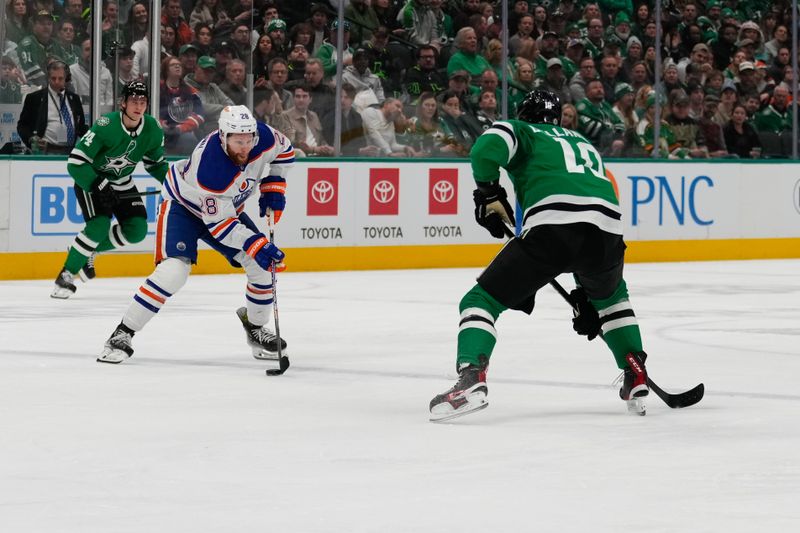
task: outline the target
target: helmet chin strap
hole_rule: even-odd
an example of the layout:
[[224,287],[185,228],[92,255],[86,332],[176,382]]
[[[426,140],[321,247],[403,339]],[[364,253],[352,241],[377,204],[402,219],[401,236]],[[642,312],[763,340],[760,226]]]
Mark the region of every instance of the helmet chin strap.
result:
[[[127,112],[127,103],[124,108],[122,110],[123,115],[129,119],[127,120],[134,121],[134,118],[130,116]],[[128,130],[132,131],[137,129],[141,123],[144,117],[141,117],[134,127],[132,128],[125,126]]]

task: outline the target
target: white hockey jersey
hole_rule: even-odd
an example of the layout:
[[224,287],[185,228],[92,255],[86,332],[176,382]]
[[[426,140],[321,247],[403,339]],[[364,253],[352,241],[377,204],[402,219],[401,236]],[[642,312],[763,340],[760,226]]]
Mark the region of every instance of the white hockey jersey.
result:
[[171,164],[162,188],[164,198],[177,201],[197,217],[202,219],[212,236],[223,245],[242,250],[245,241],[255,234],[237,219],[238,215],[244,210],[244,203],[258,187],[261,179],[268,176],[286,177],[287,172],[296,159],[293,147],[286,137],[266,124],[258,122],[258,142],[249,155],[248,162],[241,166],[236,165],[224,151],[217,131],[211,133],[197,145],[189,158]]

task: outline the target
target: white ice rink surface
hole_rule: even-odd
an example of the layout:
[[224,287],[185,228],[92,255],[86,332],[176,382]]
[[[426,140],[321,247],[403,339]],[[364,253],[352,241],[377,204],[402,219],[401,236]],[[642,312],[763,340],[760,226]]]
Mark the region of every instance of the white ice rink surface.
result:
[[0,532],[483,532],[683,532],[746,533],[800,530],[800,260],[628,265],[626,277],[645,340],[650,376],[665,389],[677,391],[705,382],[706,397],[698,406],[672,411],[651,394],[646,417],[629,416],[611,383],[618,373],[610,353],[599,340],[590,343],[572,333],[568,308],[549,287],[540,291],[533,317],[507,311],[497,323],[500,337],[489,372],[489,408],[445,425],[428,422],[428,400],[453,385],[458,299],[472,284],[478,269],[280,274],[278,291],[282,330],[293,366],[283,377],[266,377],[261,364],[252,358],[234,310],[243,302],[244,276],[194,276],[134,341],[135,357],[120,365],[97,364],[95,359],[142,279],[96,279],[67,301],[50,300],[51,281],[1,282],[0,296]]

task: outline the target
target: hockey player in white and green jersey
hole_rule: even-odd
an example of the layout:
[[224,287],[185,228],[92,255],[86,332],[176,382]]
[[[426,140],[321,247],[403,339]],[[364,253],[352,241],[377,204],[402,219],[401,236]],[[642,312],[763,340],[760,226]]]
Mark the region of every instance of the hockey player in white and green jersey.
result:
[[504,310],[513,309],[532,313],[536,292],[563,273],[573,273],[578,286],[569,296],[578,310],[573,321],[574,330],[590,340],[601,333],[624,377],[620,395],[632,413],[645,414],[643,398],[649,394],[641,336],[622,275],[625,249],[619,203],[598,151],[580,133],[560,127],[561,106],[556,95],[546,91],[536,90],[528,94],[518,109],[518,120],[496,122],[477,140],[470,154],[473,173],[478,188],[474,191],[476,221],[498,239],[513,235],[515,215],[499,182],[501,168],[506,170],[522,211],[522,232],[511,239],[479,277],[476,285],[461,299],[457,354],[458,383],[430,402],[431,421],[445,420],[487,407],[486,370],[496,342],[495,322]]
[[142,241],[147,233],[146,209],[131,176],[138,162],[143,160],[146,171],[163,184],[168,166],[164,156],[164,134],[156,119],[145,113],[149,98],[147,86],[142,81],[134,81],[123,87],[120,111],[107,114],[98,118],[90,129],[78,142],[68,157],[67,170],[75,181],[74,188],[86,225],[73,242],[64,265],[56,280],[51,297],[65,299],[75,293],[74,277],[78,275],[85,281],[94,277],[93,259],[95,254]]

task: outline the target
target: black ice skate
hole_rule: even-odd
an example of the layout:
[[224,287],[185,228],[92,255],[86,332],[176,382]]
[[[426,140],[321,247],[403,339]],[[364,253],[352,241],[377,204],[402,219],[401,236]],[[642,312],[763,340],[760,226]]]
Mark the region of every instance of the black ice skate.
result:
[[[286,341],[277,337],[277,335],[265,326],[256,326],[250,323],[247,316],[247,311],[246,307],[241,307],[236,312],[245,330],[248,344],[251,346],[252,354],[255,359],[273,362],[277,363],[281,367],[285,364],[288,368],[288,360],[286,351],[287,345]],[[280,340],[280,353],[278,343]],[[285,359],[285,362],[280,360]]]
[[92,279],[96,278],[96,273],[94,265],[95,261],[96,253],[92,253],[89,257],[85,265],[81,269],[78,274],[80,278],[83,282],[87,282]]
[[458,417],[486,408],[488,404],[487,400],[488,390],[486,383],[486,377],[488,362],[484,357],[481,365],[464,364],[458,369],[459,379],[451,389],[433,398],[430,403],[431,421],[436,422],[449,420]]
[[624,369],[622,376],[622,385],[619,391],[620,398],[626,402],[630,413],[642,416],[646,415],[646,408],[644,399],[649,393],[645,363],[647,356],[646,352],[633,352],[626,355],[626,360],[629,366]]
[[117,364],[122,362],[133,355],[132,338],[135,332],[123,324],[121,322],[106,342],[103,351],[97,359],[98,362]]
[[51,294],[51,298],[63,299],[67,299],[76,292],[76,287],[74,283],[74,276],[65,268],[63,268],[55,280],[55,286]]

